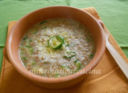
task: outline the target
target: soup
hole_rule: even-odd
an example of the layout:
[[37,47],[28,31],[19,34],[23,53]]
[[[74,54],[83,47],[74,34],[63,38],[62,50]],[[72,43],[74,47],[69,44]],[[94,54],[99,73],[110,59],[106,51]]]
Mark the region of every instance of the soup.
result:
[[19,48],[19,54],[23,64],[27,70],[28,70],[37,75],[43,76],[46,77],[55,77],[53,78],[61,77],[65,76],[70,75],[77,72],[88,64],[92,58],[95,52],[94,42],[93,41],[90,34],[85,26],[84,26],[80,23],[72,19],[62,18],[58,18],[56,19],[49,19],[41,22],[33,26],[23,37],[20,43]]

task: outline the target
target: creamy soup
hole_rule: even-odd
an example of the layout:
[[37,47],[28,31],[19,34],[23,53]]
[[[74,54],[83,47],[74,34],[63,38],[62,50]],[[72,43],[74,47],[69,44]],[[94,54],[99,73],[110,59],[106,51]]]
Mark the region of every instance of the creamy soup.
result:
[[94,42],[93,41],[86,27],[74,20],[70,19],[63,18],[59,18],[57,19],[49,19],[41,22],[33,26],[23,37],[20,43],[19,48],[19,54],[23,64],[27,70],[28,70],[37,75],[38,75],[46,77],[61,77],[65,76],[70,75],[77,72],[88,64],[92,58],[95,52]]

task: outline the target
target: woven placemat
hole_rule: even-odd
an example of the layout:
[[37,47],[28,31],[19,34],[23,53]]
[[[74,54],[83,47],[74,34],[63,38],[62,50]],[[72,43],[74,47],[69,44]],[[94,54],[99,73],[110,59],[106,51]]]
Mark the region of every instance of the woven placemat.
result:
[[[84,81],[81,82],[81,83],[74,86],[70,88],[65,89],[61,89],[57,90],[41,88],[41,87],[35,85],[29,81],[17,72],[16,71],[13,67],[5,58],[4,56],[3,60],[2,73],[0,83],[0,93],[128,93],[128,81],[123,74],[119,68],[116,64],[116,63],[107,50],[106,49],[105,53],[99,63],[87,76]],[[124,54],[121,49],[116,42],[112,36],[111,34],[110,39],[110,41],[124,59],[128,62],[128,60],[126,56]],[[97,20],[100,20],[100,18],[98,14],[95,9],[96,8],[85,8],[84,11],[88,11],[91,14],[97,18]],[[10,29],[15,25],[16,21],[10,21],[8,27],[8,34],[9,36],[9,31],[11,31]],[[108,31],[106,27],[104,25],[104,29],[107,31]]]

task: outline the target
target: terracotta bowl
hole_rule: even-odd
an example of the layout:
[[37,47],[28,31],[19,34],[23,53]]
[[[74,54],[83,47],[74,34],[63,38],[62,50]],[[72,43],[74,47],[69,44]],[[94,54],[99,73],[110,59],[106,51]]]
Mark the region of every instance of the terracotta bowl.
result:
[[[102,26],[101,26],[100,22],[93,17],[93,16],[86,12],[76,8],[64,6],[50,6],[52,7],[48,7],[37,10],[28,14],[19,20],[13,28],[9,35],[7,39],[6,46],[6,55],[8,58],[8,59],[12,64],[17,71],[21,74],[28,79],[41,86],[48,88],[63,88],[71,86],[79,82],[85,78],[86,73],[90,71],[93,67],[94,68],[101,58],[104,53],[105,47],[105,40],[103,36]],[[76,73],[68,76],[57,78],[52,78],[42,77],[34,74],[25,69],[25,67],[23,66],[21,61],[19,57],[18,50],[19,43],[24,34],[28,31],[29,27],[30,28],[37,23],[42,21],[46,19],[53,18],[58,18],[56,17],[63,18],[71,18],[76,20],[80,22],[87,27],[91,34],[94,40],[96,47],[96,52],[93,58],[88,65],[83,68],[83,69]]]

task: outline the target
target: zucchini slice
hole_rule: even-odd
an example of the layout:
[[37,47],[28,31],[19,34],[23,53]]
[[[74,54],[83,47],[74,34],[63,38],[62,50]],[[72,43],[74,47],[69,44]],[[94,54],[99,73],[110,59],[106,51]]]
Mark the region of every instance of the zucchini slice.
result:
[[54,36],[52,36],[48,41],[48,46],[53,49],[60,49],[64,43],[64,38],[62,36],[58,35]]

